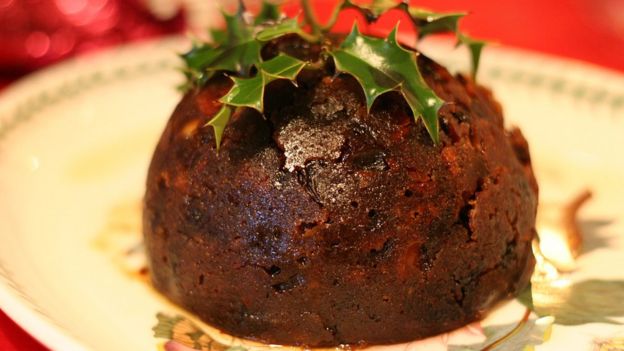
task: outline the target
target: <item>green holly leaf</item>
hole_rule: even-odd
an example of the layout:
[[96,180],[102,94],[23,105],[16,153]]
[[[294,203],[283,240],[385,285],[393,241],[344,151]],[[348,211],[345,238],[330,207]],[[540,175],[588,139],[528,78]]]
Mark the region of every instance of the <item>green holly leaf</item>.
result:
[[211,64],[209,69],[213,71],[223,70],[224,71],[231,71],[246,75],[249,71],[251,67],[257,64],[261,61],[261,55],[260,55],[262,44],[254,40],[252,40],[241,44],[225,49],[222,54],[217,57]]
[[235,106],[244,106],[253,108],[261,112],[263,108],[263,97],[264,87],[266,84],[265,77],[261,72],[254,77],[250,78],[245,78],[231,77],[234,83],[234,84],[230,91],[223,97],[219,100],[225,104]]
[[352,31],[339,48],[329,53],[333,56],[338,71],[352,75],[361,85],[365,94],[368,110],[379,96],[390,91],[398,91],[404,96],[413,113],[415,120],[422,118],[426,128],[435,144],[439,143],[439,131],[438,112],[443,102],[427,85],[420,72],[416,60],[416,52],[406,50],[400,46],[396,38],[398,25],[386,39],[380,39],[361,35],[356,24]]
[[[312,33],[307,32],[297,18],[288,19],[283,16],[277,4],[264,0],[259,14],[251,21],[245,14],[245,9],[241,0],[238,12],[234,14],[223,13],[226,25],[225,30],[211,30],[213,42],[195,46],[182,57],[186,63],[185,73],[189,79],[190,86],[203,84],[217,72],[231,74],[234,84],[228,93],[219,100],[224,106],[207,124],[214,128],[216,142],[219,149],[223,132],[233,112],[236,107],[250,107],[262,112],[266,85],[277,79],[286,79],[294,81],[306,63],[289,56],[281,55],[267,61],[262,61],[261,50],[265,44],[284,35],[295,34],[309,41],[322,44],[342,10],[350,8],[360,11],[368,22],[373,22],[386,12],[395,9],[410,15],[413,24],[418,27],[420,37],[443,32],[456,32],[460,44],[468,46],[471,53],[474,75],[477,71],[481,51],[485,43],[461,34],[457,30],[459,20],[464,13],[446,13],[440,14],[420,9],[409,9],[407,1],[385,0],[373,0],[370,5],[358,5],[349,0],[342,0],[336,8],[325,26],[321,26],[312,13],[308,2],[304,2],[305,23],[312,27]],[[322,46],[334,60],[337,71],[353,75],[363,88],[368,110],[380,95],[390,91],[399,92],[405,98],[417,122],[422,118],[424,125],[435,144],[439,143],[439,129],[438,112],[444,102],[428,87],[419,70],[417,62],[417,52],[404,49],[397,41],[397,27],[392,32],[388,38],[382,39],[364,36],[355,27],[338,49]]]
[[215,72],[220,71],[234,72],[241,74],[248,74],[250,68],[261,61],[261,55],[260,55],[262,44],[255,39],[254,35],[255,27],[246,22],[243,13],[245,9],[241,6],[238,12],[232,15],[222,12],[227,26],[225,31],[215,30],[211,31],[215,43],[211,44],[194,45],[190,51],[182,56],[183,60],[185,61],[190,78],[197,82],[202,83],[208,80]]
[[212,126],[214,131],[216,147],[218,152],[221,142],[223,133],[231,117],[233,108],[224,104],[214,117],[205,125],[208,126]]
[[467,14],[462,12],[446,13],[437,13],[425,9],[415,8],[407,8],[407,11],[418,31],[418,35],[420,39],[432,34],[449,33],[454,33],[458,40],[458,45],[464,45],[469,49],[471,61],[471,70],[473,79],[475,79],[478,69],[480,60],[480,56],[483,48],[487,43],[486,41],[478,40],[470,37],[464,34],[459,31],[459,20]]
[[378,17],[387,12],[401,5],[394,0],[373,0],[371,4],[366,8],[376,17]]
[[472,38],[467,35],[458,32],[458,40],[457,45],[465,45],[469,49],[471,60],[471,68],[472,76],[476,81],[476,77],[478,70],[480,62],[480,57],[484,46],[489,42],[485,41]]
[[324,27],[329,29],[333,27],[338,18],[340,11],[347,9],[352,9],[356,10],[362,14],[367,23],[372,23],[377,21],[379,17],[390,10],[398,8],[398,9],[407,8],[407,4],[403,2],[398,3],[394,0],[374,0],[369,4],[357,4],[349,0],[343,0],[335,9],[328,24]]
[[273,22],[277,21],[282,17],[282,13],[280,10],[279,5],[265,0],[262,2],[261,9],[257,16],[255,17],[254,22],[255,25],[259,25],[268,22]]
[[467,14],[461,12],[451,13],[438,13],[420,8],[409,8],[408,12],[412,20],[418,29],[418,34],[421,39],[428,35],[442,33],[457,33],[459,20]]
[[362,5],[353,3],[351,0],[343,0],[340,6],[338,6],[331,17],[330,23],[325,28],[332,28],[337,19],[340,11],[347,8],[354,9],[360,12],[368,23],[376,22],[380,16],[394,9],[402,11],[408,15],[417,32],[420,39],[432,34],[447,33],[454,33],[458,39],[459,45],[465,45],[469,48],[471,55],[472,75],[474,80],[478,69],[481,51],[487,42],[471,38],[460,32],[458,28],[460,19],[467,14],[463,12],[439,13],[420,8],[410,8],[407,1],[401,1],[397,3],[395,0],[373,0],[370,5]]
[[264,42],[269,41],[288,34],[294,34],[298,33],[302,31],[298,22],[296,19],[287,19],[280,22],[273,26],[266,28],[262,30],[256,35],[256,39]]
[[230,45],[235,45],[247,42],[253,39],[253,26],[247,23],[244,16],[245,8],[240,4],[238,11],[234,14],[229,14],[223,11],[222,14],[224,18],[226,24],[227,42]]
[[296,18],[291,19],[286,19],[277,23],[258,32],[256,39],[262,42],[267,42],[289,34],[296,34],[305,39],[312,42],[317,41],[319,39],[304,31]]
[[283,79],[294,80],[306,64],[306,63],[293,57],[283,54],[264,62],[258,65],[258,73],[253,78],[244,78],[232,77],[234,84],[231,89],[220,101],[227,105],[236,106],[244,106],[256,109],[260,112],[263,112],[263,104],[265,88],[269,83],[277,79]]
[[278,79],[286,79],[294,81],[306,64],[305,62],[290,56],[282,54],[270,60],[262,62],[257,65],[257,74],[253,77],[249,78],[231,77],[234,83],[232,87],[228,93],[220,99],[224,106],[219,111],[206,125],[213,126],[217,150],[219,150],[223,133],[231,116],[234,107],[249,107],[257,110],[262,113],[264,107],[263,102],[266,85]]
[[266,74],[276,79],[286,79],[293,80],[297,77],[301,70],[305,67],[306,63],[289,55],[281,54],[270,60],[262,62],[259,68]]
[[213,45],[219,46],[225,44],[227,41],[227,33],[225,30],[221,29],[216,29],[212,28],[214,29],[210,29],[210,32]]
[[252,66],[261,61],[261,43],[254,40],[235,45],[214,47],[206,45],[195,47],[190,51],[182,56],[186,63],[188,70],[193,73],[193,78],[200,82],[205,81],[217,71],[222,71],[233,72],[241,74],[247,74]]
[[209,29],[213,45],[218,46],[229,43],[234,44],[245,42],[251,40],[254,32],[264,24],[273,22],[277,22],[283,18],[283,14],[280,9],[280,5],[266,0],[262,0],[260,12],[255,16],[252,27],[244,20],[244,8],[242,5],[236,14],[230,15],[222,11],[222,15],[226,23],[226,29],[219,29],[213,28]]

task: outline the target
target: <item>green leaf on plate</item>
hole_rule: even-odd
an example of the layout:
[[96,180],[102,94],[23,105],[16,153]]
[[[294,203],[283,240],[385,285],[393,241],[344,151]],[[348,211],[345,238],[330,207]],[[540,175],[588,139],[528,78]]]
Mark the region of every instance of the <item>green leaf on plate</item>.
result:
[[400,46],[397,40],[397,26],[385,40],[361,35],[356,24],[352,31],[339,48],[330,52],[334,59],[338,71],[352,75],[360,84],[363,89],[369,111],[375,100],[381,95],[390,91],[398,91],[404,96],[416,120],[422,118],[427,131],[436,145],[439,141],[439,130],[438,111],[444,103],[425,82],[419,70],[416,60],[416,52],[406,50]]
[[525,321],[518,323],[499,325],[485,326],[483,331],[486,336],[486,340],[482,343],[469,345],[448,345],[448,351],[475,351],[479,350],[498,351],[521,351],[534,350],[535,346],[540,345],[546,342],[550,339],[554,318],[552,317],[543,317],[541,318],[531,318]]

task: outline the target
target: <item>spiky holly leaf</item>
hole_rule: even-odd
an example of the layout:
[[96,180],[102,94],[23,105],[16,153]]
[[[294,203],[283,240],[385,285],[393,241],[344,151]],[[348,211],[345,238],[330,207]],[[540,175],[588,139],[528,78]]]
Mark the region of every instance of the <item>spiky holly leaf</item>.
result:
[[398,3],[394,0],[374,0],[369,4],[357,4],[350,0],[343,0],[335,9],[331,17],[329,23],[323,28],[331,29],[336,22],[340,11],[347,9],[352,9],[356,10],[362,14],[367,23],[372,23],[377,21],[380,16],[393,9],[401,9],[408,6],[405,2]]
[[214,117],[205,125],[208,126],[212,126],[214,131],[216,147],[218,152],[220,147],[223,133],[230,119],[232,113],[233,107],[224,104]]
[[474,39],[462,33],[458,27],[460,19],[464,17],[466,13],[459,12],[451,13],[438,13],[423,9],[415,8],[406,8],[409,14],[418,31],[418,35],[420,39],[432,34],[447,33],[451,33],[455,34],[458,40],[457,45],[465,45],[470,51],[472,77],[476,80],[476,76],[478,69],[480,60],[480,56],[483,48],[487,43],[486,41]]
[[234,107],[248,107],[253,108],[262,113],[264,96],[266,86],[271,82],[278,79],[286,79],[294,81],[306,64],[305,62],[287,55],[281,54],[274,58],[267,61],[262,62],[257,65],[257,74],[251,78],[247,78],[231,77],[234,84],[228,93],[219,100],[224,104],[221,110],[206,124],[213,127],[215,135],[216,146],[218,151],[220,146],[223,132],[230,118]]
[[254,25],[260,25],[266,22],[274,21],[278,21],[282,17],[282,13],[280,10],[279,5],[265,0],[262,3],[260,11],[254,20]]
[[262,30],[256,35],[256,39],[262,42],[267,42],[289,34],[296,34],[308,40],[313,41],[317,41],[318,39],[312,37],[309,33],[305,32],[301,26],[296,18],[286,19],[279,22],[270,27],[266,28]]
[[[232,15],[222,12],[222,14],[225,20],[227,29],[220,29],[212,28],[209,30],[211,35],[212,43],[218,46],[227,43],[231,38],[230,33],[234,34],[234,39],[242,41],[248,40],[252,33],[252,28],[245,23],[243,15],[244,7],[240,7],[238,12],[236,15]],[[266,0],[262,2],[260,11],[255,17],[252,24],[257,27],[263,24],[277,21],[282,18],[282,13],[278,5]],[[242,29],[246,27],[246,31]]]
[[211,30],[210,28],[211,39],[213,44],[218,46],[224,44],[227,40],[227,33],[225,30],[212,28]]
[[203,82],[210,78],[215,72],[220,71],[234,72],[240,74],[248,74],[250,68],[260,61],[261,44],[256,39],[236,45],[214,47],[206,45],[195,47],[182,57],[186,62],[187,68],[196,82]]
[[410,8],[407,2],[403,1],[398,3],[394,0],[375,0],[369,5],[359,5],[355,4],[350,0],[345,0],[338,9],[353,8],[361,12],[369,23],[374,22],[382,15],[393,9],[398,9],[408,14],[412,22],[418,33],[420,39],[432,34],[447,33],[454,33],[458,39],[458,43],[465,45],[469,48],[471,54],[472,76],[476,79],[476,74],[478,69],[481,51],[488,42],[471,38],[459,31],[459,20],[467,14],[463,12],[439,13],[420,8]]
[[289,34],[297,33],[302,31],[297,20],[295,19],[287,19],[280,22],[275,25],[268,28],[263,29],[256,35],[256,39],[264,42],[269,41],[284,35]]
[[458,30],[458,23],[460,19],[466,15],[466,13],[459,12],[453,13],[438,13],[420,8],[409,8],[408,12],[418,29],[418,34],[421,39],[428,35],[440,33],[456,33]]
[[233,72],[241,74],[248,74],[250,68],[261,60],[260,53],[262,45],[254,37],[254,26],[247,23],[244,18],[243,7],[235,14],[231,15],[224,12],[223,14],[226,24],[226,31],[213,31],[212,34],[216,40],[215,44],[194,45],[190,51],[182,56],[186,64],[191,79],[201,83],[207,80],[217,71],[224,71]]
[[398,3],[394,0],[373,0],[369,6],[361,5],[357,6],[367,9],[374,17],[378,17],[387,12],[401,5],[401,3]]
[[258,72],[253,78],[242,78],[232,77],[234,84],[231,89],[220,101],[227,105],[251,107],[263,113],[263,106],[264,94],[266,85],[275,80],[282,79],[294,80],[306,64],[306,63],[293,57],[282,54],[270,60],[263,62],[258,65]]
[[333,57],[338,71],[352,75],[360,84],[364,91],[368,109],[370,109],[376,99],[381,95],[390,91],[398,91],[404,96],[416,120],[422,118],[426,128],[435,144],[439,143],[439,133],[438,112],[443,102],[427,85],[420,73],[416,60],[416,52],[405,50],[397,41],[397,25],[387,39],[380,39],[361,35],[356,24],[352,31],[339,48],[330,52]]
[[[278,57],[263,63],[260,53],[264,44],[288,34],[296,34],[311,42],[318,43],[333,57],[338,71],[351,74],[360,82],[366,95],[368,109],[378,97],[387,91],[397,91],[403,95],[414,115],[416,121],[421,118],[435,144],[439,143],[438,111],[443,103],[427,85],[419,71],[416,59],[417,53],[402,48],[396,39],[397,28],[386,40],[362,36],[356,28],[338,49],[332,49],[324,40],[343,9],[353,8],[363,13],[368,22],[373,22],[386,12],[395,9],[410,15],[413,24],[417,26],[421,37],[447,31],[454,31],[462,44],[467,45],[472,53],[474,72],[478,67],[479,55],[484,43],[458,33],[457,23],[464,13],[439,14],[423,10],[410,10],[406,1],[386,0],[375,0],[368,6],[355,5],[351,0],[343,0],[333,13],[326,26],[321,26],[312,14],[309,3],[304,0],[305,23],[295,19],[286,19],[279,11],[278,6],[265,1],[259,15],[253,20],[245,14],[242,2],[238,12],[233,15],[224,14],[227,28],[223,30],[212,31],[214,43],[194,46],[192,50],[183,56],[187,64],[186,73],[192,85],[201,85],[216,72],[233,73],[234,87],[220,100],[224,106],[208,124],[214,127],[217,144],[219,148],[223,131],[235,107],[244,106],[262,111],[265,86],[273,80],[282,78],[293,80],[305,64],[293,58]],[[272,64],[285,71],[276,71]],[[317,63],[314,67],[324,67]]]
[[459,33],[457,45],[465,45],[469,49],[471,60],[471,68],[472,76],[476,81],[476,77],[478,70],[480,62],[480,57],[484,46],[489,43],[485,41],[472,38],[465,34]]
[[245,12],[246,10],[242,3],[240,4],[237,12],[231,15],[223,11],[222,12],[226,25],[227,41],[230,45],[234,45],[242,43],[249,41],[253,39],[253,25],[251,25],[245,17]]

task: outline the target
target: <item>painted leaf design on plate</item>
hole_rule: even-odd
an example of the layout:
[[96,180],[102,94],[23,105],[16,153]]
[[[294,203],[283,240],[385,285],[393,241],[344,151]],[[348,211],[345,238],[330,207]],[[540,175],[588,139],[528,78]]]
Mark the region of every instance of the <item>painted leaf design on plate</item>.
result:
[[594,340],[594,351],[624,351],[624,337],[620,336],[621,337],[617,337],[605,339],[600,339]]
[[439,132],[438,111],[444,102],[427,85],[419,71],[416,59],[417,53],[403,49],[397,40],[397,26],[390,34],[388,38],[382,39],[362,35],[355,24],[353,29],[338,49],[330,52],[334,59],[338,71],[352,75],[360,84],[364,90],[367,106],[369,110],[377,98],[383,94],[392,91],[397,91],[404,96],[417,122],[421,117],[425,126],[434,143],[439,143]]
[[541,316],[550,315],[554,316],[557,324],[568,325],[577,325],[589,323],[623,324],[616,319],[624,317],[624,280],[587,280],[576,283],[571,283],[565,279],[558,279],[554,281],[540,282],[532,282],[531,291],[523,293],[519,298],[521,302]]
[[158,322],[152,329],[154,333],[154,337],[169,340],[162,345],[165,351],[188,351],[192,350],[209,351],[246,351],[247,349],[241,346],[231,346],[223,344],[217,341],[204,332],[190,320],[181,316],[169,316],[160,312],[156,315]]
[[550,339],[554,318],[550,317],[543,317],[541,318],[530,318],[517,324],[512,324],[485,326],[483,330],[487,338],[483,343],[468,345],[449,345],[448,351],[475,351],[479,350],[498,351],[523,351],[534,350],[534,347],[542,344]]

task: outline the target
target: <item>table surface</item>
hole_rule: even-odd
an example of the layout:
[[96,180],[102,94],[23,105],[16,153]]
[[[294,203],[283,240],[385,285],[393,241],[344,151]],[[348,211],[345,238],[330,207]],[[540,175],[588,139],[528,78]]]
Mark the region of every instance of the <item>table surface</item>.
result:
[[[476,37],[486,38],[504,45],[513,46],[576,59],[624,72],[624,0],[575,0],[559,1],[525,0],[500,1],[496,2],[485,0],[420,0],[413,3],[437,10],[469,10],[471,14],[461,22],[461,28]],[[0,351],[41,351],[48,350],[17,325],[0,310]]]

